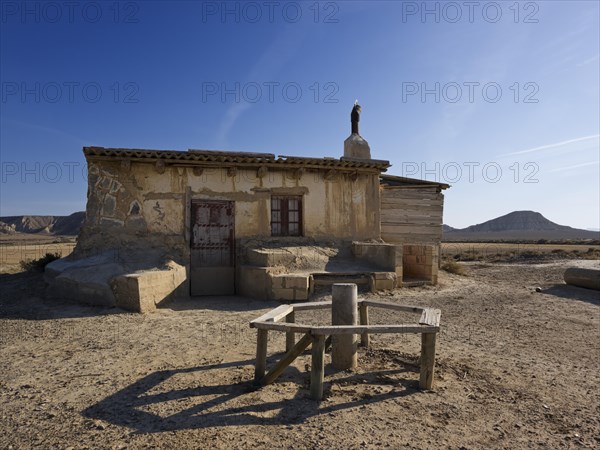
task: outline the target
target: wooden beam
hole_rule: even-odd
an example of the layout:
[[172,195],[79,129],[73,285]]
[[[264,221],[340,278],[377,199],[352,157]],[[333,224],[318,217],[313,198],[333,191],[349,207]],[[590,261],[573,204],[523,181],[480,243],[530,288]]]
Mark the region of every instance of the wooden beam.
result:
[[258,329],[278,331],[299,333],[303,333],[310,332],[314,327],[309,325],[301,324],[278,323],[276,322],[254,322],[252,325],[253,327]]
[[[368,304],[360,301],[359,305],[360,325],[369,325]],[[369,333],[365,332],[361,334],[361,345],[365,347],[369,347],[370,342]]]
[[431,390],[433,387],[435,356],[436,333],[423,333],[421,337],[422,339],[420,365],[420,375],[419,388],[426,390]]
[[285,317],[294,310],[292,306],[285,304],[286,305],[281,305],[263,315],[258,318],[251,321],[249,326],[253,327],[254,322],[276,322],[280,320]]
[[307,332],[296,345],[292,347],[276,365],[260,380],[260,384],[264,386],[273,382],[284,370],[292,362],[310,345],[313,340],[312,336]]
[[417,313],[422,313],[425,308],[412,306],[403,305],[399,305],[395,303],[371,300],[363,300],[362,303],[370,306],[382,308],[399,311]]
[[439,331],[439,327],[429,326],[430,325],[407,324],[401,324],[399,325],[370,325],[366,326],[360,325],[356,326],[348,325],[326,326],[316,326],[312,327],[311,334],[315,335],[329,335],[352,334],[361,334],[367,332],[370,334],[411,333],[436,333]]
[[419,321],[419,324],[429,325],[438,327],[439,325],[441,315],[441,311],[437,309],[425,308],[423,311]]
[[259,329],[257,332],[257,350],[256,354],[255,375],[255,382],[259,382],[264,376],[266,368],[267,345],[268,337],[268,330],[263,330]]
[[317,309],[327,309],[331,307],[331,301],[323,301],[319,302],[311,302],[295,303],[293,306],[294,311],[316,310]]
[[[291,351],[295,344],[295,334],[293,331],[290,331],[286,332],[286,352],[287,352]],[[285,317],[286,323],[292,323],[292,325],[295,321],[295,315],[293,310]]]
[[310,389],[311,397],[316,400],[321,400],[323,395],[324,367],[324,359],[325,335],[313,336],[312,351],[311,378],[310,379]]

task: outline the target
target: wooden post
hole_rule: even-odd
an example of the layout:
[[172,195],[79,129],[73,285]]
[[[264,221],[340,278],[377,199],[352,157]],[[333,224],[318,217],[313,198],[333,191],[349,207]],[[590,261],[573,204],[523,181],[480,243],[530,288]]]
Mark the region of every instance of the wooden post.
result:
[[[339,283],[333,285],[332,292],[332,325],[347,325],[356,326],[358,319],[357,285],[350,283]],[[332,345],[332,363],[335,368],[339,370],[343,370],[353,368],[357,366],[357,344],[356,335],[352,334],[340,334],[333,336]]]
[[260,382],[263,386],[271,383],[283,372],[285,368],[299,356],[310,344],[313,339],[310,333],[306,333],[302,338],[274,367],[264,376]]
[[324,367],[324,359],[325,335],[313,336],[312,351],[311,376],[310,381],[310,389],[311,397],[316,400],[321,400],[323,395]]
[[268,334],[268,330],[258,329],[257,332],[257,350],[256,354],[255,375],[255,382],[259,382],[264,377],[266,369],[267,346]]
[[433,388],[435,357],[436,333],[422,333],[421,338],[422,343],[421,347],[420,370],[420,377],[419,386],[421,389],[430,390]]
[[324,350],[326,353],[330,351],[332,346],[332,336],[330,335],[326,337],[325,344],[325,348]]
[[[295,343],[295,333],[292,331],[286,333],[286,352],[290,352],[294,347]],[[295,323],[295,316],[294,311],[291,311],[286,317],[286,322],[289,323]]]
[[[360,325],[368,326],[369,324],[368,305],[361,302],[359,307],[360,321]],[[368,332],[361,333],[361,345],[365,347],[369,347],[370,341]]]

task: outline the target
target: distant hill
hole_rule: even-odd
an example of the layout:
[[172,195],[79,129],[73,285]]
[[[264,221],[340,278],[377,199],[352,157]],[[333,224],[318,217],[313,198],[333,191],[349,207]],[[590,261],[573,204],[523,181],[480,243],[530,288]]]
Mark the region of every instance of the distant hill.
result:
[[443,233],[446,233],[452,231],[457,229],[448,225],[444,224],[443,223],[442,228]]
[[80,229],[83,223],[85,216],[85,212],[77,212],[67,216],[14,216],[0,217],[0,234],[12,234],[17,233],[38,234],[61,235],[78,235]]
[[569,240],[600,239],[600,232],[579,229],[557,224],[545,218],[542,214],[532,211],[515,211],[500,217],[462,229],[455,229],[444,224],[443,241],[490,241],[513,240],[526,240],[530,241],[543,239],[550,240]]

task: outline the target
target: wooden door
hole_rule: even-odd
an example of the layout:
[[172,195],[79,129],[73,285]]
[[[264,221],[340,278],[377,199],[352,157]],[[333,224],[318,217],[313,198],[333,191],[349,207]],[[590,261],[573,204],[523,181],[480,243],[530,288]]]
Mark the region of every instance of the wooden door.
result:
[[226,201],[203,201],[192,201],[191,208],[191,246],[190,287],[192,296],[211,295],[233,295],[235,290],[234,202]]

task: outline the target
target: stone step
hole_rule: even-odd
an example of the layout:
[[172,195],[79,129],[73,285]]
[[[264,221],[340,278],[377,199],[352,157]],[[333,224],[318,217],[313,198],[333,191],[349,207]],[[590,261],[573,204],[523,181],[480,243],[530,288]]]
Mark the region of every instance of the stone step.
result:
[[354,283],[358,285],[369,285],[371,281],[371,275],[363,273],[313,273],[313,280],[315,286],[323,286],[332,285],[338,283]]

